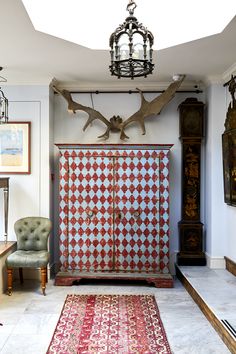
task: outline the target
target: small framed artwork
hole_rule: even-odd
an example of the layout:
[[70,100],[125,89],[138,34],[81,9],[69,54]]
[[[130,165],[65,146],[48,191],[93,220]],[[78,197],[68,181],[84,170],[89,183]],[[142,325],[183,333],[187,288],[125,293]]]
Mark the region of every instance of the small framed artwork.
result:
[[0,124],[0,174],[30,174],[30,151],[31,129],[31,122],[22,122],[12,122],[5,124]]

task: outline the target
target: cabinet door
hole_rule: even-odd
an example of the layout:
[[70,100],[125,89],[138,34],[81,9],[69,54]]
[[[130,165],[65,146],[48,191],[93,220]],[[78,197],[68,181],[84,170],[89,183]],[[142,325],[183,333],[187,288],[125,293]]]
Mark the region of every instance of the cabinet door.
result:
[[112,161],[107,157],[97,157],[80,155],[82,156],[69,157],[69,182],[68,221],[68,256],[69,269],[84,270],[90,271],[97,270],[111,270],[113,267],[113,237],[112,233],[113,219],[113,203],[112,199],[113,173]]
[[115,270],[155,272],[159,272],[159,162],[158,158],[149,157],[147,160],[145,156],[138,156],[134,157],[117,157],[114,170],[115,176],[114,202],[115,206],[114,230],[115,258]]

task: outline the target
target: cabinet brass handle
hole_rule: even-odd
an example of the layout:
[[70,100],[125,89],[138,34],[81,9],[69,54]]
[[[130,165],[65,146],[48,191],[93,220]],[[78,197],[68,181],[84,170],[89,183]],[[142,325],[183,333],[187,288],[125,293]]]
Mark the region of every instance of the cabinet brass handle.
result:
[[133,213],[133,216],[136,218],[140,217],[140,213],[141,214],[139,210],[135,210]]
[[92,210],[89,210],[87,213],[88,217],[91,219],[93,217],[94,213]]
[[120,211],[116,213],[117,218],[121,220],[122,218],[122,212]]

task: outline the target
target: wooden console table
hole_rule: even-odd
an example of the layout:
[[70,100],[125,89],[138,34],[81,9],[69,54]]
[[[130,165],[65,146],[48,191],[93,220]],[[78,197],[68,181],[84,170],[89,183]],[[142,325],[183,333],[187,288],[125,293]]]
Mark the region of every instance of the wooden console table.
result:
[[4,242],[7,243],[8,239],[8,213],[9,195],[9,177],[5,177],[7,178],[0,178],[0,189],[3,189],[4,197]]

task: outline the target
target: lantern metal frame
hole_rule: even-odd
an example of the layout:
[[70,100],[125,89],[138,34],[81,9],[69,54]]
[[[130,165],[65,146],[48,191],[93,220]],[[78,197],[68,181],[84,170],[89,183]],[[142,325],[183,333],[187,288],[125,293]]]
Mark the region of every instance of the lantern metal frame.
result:
[[8,100],[5,96],[0,86],[0,124],[3,124],[8,122]]
[[[3,124],[8,122],[8,100],[4,94],[0,86],[0,124]],[[0,76],[1,82],[5,82],[7,81],[4,77]],[[0,71],[4,68],[0,67]]]
[[[129,11],[129,16],[125,20],[125,22],[121,25],[111,34],[109,42],[110,48],[111,61],[111,65],[109,66],[111,74],[121,78],[121,77],[134,79],[134,77],[147,77],[147,75],[152,74],[154,68],[154,64],[152,62],[153,49],[152,48],[154,41],[154,37],[152,33],[142,24],[138,23],[137,19],[134,15],[134,11],[137,6],[134,1],[130,0],[127,6],[127,11]],[[121,45],[120,41],[125,34],[128,39],[128,52],[124,60],[121,55]],[[135,58],[134,53],[134,49],[137,44],[141,44],[143,53],[142,58]],[[142,43],[134,43],[134,34],[138,34],[142,40]]]

